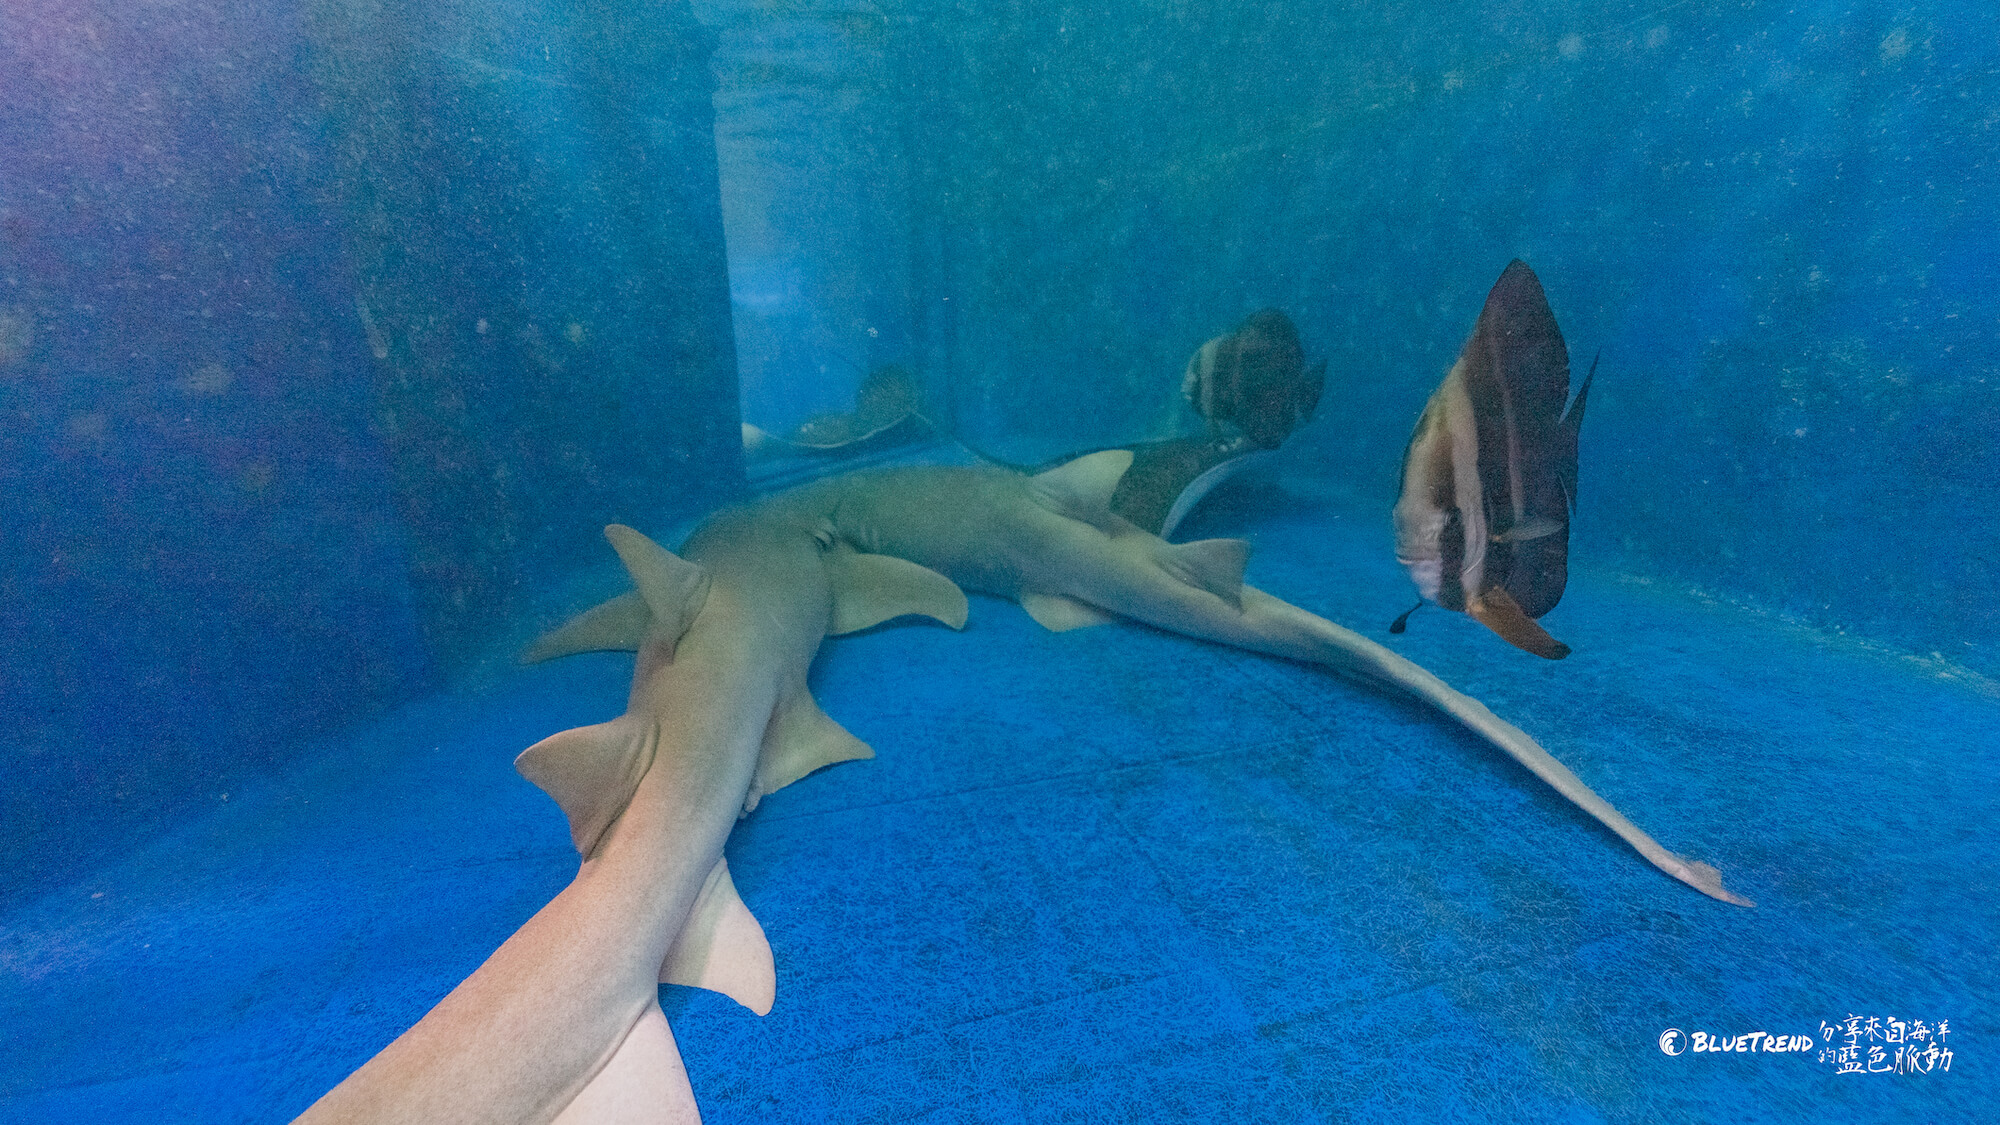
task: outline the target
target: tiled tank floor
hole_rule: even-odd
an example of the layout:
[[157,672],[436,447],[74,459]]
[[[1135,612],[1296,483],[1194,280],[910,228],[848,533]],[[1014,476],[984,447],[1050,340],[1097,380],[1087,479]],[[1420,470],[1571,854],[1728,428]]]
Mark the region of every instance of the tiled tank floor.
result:
[[[2000,1121],[2000,847],[2000,698],[1991,684],[1642,585],[1579,574],[1548,626],[1577,652],[1558,665],[1517,653],[1465,619],[1427,609],[1400,639],[1383,630],[1409,596],[1387,547],[1383,513],[1292,482],[1248,488],[1189,532],[1252,538],[1251,581],[1395,645],[1532,734],[1666,847],[1715,863],[1757,909],[1726,907],[1666,878],[1516,765],[1428,713],[1304,668],[1122,625],[1048,635],[1009,604],[977,598],[965,633],[912,624],[827,643],[814,676],[824,708],[879,751],[877,760],[834,767],[770,798],[731,838],[730,867],[777,953],[778,1005],[762,1020],[716,995],[666,987],[662,995],[709,1122]],[[630,658],[591,656],[498,675],[488,687],[427,700],[305,752],[294,772],[247,789],[84,880],[0,914],[0,1120],[27,1122],[276,1121],[292,1116],[418,1017],[570,878],[574,862],[555,806],[511,771],[512,755],[542,736],[622,709]],[[1851,1015],[1949,1024],[1950,1072],[1843,1074],[1813,1053],[1662,1053],[1663,1030],[1810,1035]]]

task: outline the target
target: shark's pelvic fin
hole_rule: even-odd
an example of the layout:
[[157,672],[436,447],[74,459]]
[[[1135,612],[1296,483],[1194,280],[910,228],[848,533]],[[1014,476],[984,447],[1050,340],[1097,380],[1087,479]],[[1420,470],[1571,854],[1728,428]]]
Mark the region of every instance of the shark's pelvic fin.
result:
[[823,556],[834,595],[833,617],[827,632],[834,636],[862,630],[903,615],[927,615],[957,630],[962,629],[968,617],[968,601],[962,590],[947,577],[918,564],[893,556],[857,552],[839,544]]
[[763,796],[772,793],[829,764],[874,757],[874,750],[824,713],[802,683],[780,703],[766,729],[757,769],[745,801],[744,813],[752,812]]
[[1536,621],[1528,616],[1503,587],[1493,587],[1476,598],[1467,599],[1467,613],[1505,640],[1523,650],[1547,659],[1562,659],[1570,653],[1570,648],[1554,638]]
[[705,602],[710,578],[701,567],[683,560],[639,532],[625,525],[613,524],[606,527],[605,534],[623,561],[661,634],[672,644],[682,637]]
[[605,1065],[554,1119],[554,1125],[699,1125],[700,1117],[684,1065],[663,1013],[656,999],[634,1024]]
[[652,623],[652,614],[642,595],[635,590],[609,600],[574,617],[558,628],[542,636],[519,656],[520,663],[532,664],[564,656],[593,651],[637,651]]
[[1031,481],[1031,493],[1042,506],[1056,513],[1109,530],[1115,523],[1110,505],[1119,482],[1131,465],[1134,451],[1128,449],[1112,449],[1086,455],[1036,475]]
[[1034,621],[1053,632],[1061,632],[1115,621],[1117,616],[1065,595],[1053,594],[1023,593],[1020,597],[1020,604]]
[[1187,584],[1210,592],[1240,610],[1245,568],[1252,546],[1242,539],[1210,539],[1175,545],[1166,545],[1161,560],[1162,567]]
[[589,858],[612,823],[621,815],[657,752],[658,729],[627,716],[605,723],[571,729],[552,735],[527,749],[515,760],[516,770],[554,798],[567,816],[578,853]]
[[704,988],[727,995],[760,1016],[768,1014],[774,1002],[775,980],[773,956],[764,930],[739,897],[724,860],[719,858],[702,888],[682,930],[662,963],[660,982]]

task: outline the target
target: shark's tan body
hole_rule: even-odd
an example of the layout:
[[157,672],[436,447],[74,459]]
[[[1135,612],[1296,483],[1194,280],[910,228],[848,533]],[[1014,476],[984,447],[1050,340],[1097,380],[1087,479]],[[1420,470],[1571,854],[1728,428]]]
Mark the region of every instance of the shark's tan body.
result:
[[521,769],[561,801],[585,861],[575,880],[416,1026],[309,1110],[303,1121],[695,1121],[685,1075],[657,1005],[656,980],[717,987],[762,1012],[771,1005],[770,949],[731,888],[719,859],[731,824],[761,797],[821,765],[871,753],[819,711],[805,691],[805,673],[822,637],[914,612],[962,625],[965,587],[1016,599],[1041,623],[1058,631],[1121,617],[1207,640],[1328,666],[1426,701],[1505,751],[1622,836],[1655,865],[1712,896],[1734,902],[1714,868],[1672,855],[1625,819],[1526,735],[1411,662],[1364,638],[1241,582],[1248,545],[1231,539],[1172,545],[1110,513],[1109,501],[1131,453],[1108,450],[1033,477],[994,468],[903,468],[838,476],[714,518],[693,536],[678,559],[626,528],[610,532],[640,588],[581,616],[530,649],[529,660],[603,647],[639,650],[629,711],[613,722],[556,735],[522,755]]

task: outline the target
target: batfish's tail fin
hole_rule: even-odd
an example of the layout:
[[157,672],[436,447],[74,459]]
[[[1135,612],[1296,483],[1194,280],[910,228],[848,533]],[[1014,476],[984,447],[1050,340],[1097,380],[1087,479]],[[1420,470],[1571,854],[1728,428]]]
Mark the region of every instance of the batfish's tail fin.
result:
[[1528,616],[1503,587],[1495,587],[1475,598],[1468,598],[1467,613],[1514,646],[1535,655],[1554,660],[1562,659],[1571,653],[1570,647],[1555,639],[1537,622]]
[[609,828],[622,813],[658,751],[658,726],[628,714],[609,722],[567,730],[543,739],[516,757],[516,770],[554,798],[569,820],[574,846],[586,859],[594,853]]
[[652,614],[641,594],[634,589],[579,614],[558,628],[545,634],[521,653],[519,663],[533,664],[563,656],[596,651],[637,651],[652,623]]
[[554,1125],[699,1125],[701,1118],[678,1047],[656,999],[641,1015],[602,1068],[554,1119]]
[[1559,424],[1559,439],[1564,445],[1563,456],[1558,459],[1557,470],[1568,508],[1574,512],[1577,494],[1580,431],[1588,396],[1602,351],[1594,356],[1586,377]]

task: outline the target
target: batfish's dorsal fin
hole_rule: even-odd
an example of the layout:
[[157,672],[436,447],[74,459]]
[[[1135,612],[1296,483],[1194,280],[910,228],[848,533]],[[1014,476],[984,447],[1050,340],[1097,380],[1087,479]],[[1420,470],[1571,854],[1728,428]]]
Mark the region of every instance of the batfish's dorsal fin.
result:
[[636,589],[611,599],[574,617],[558,628],[544,635],[521,653],[519,661],[524,664],[532,664],[563,656],[596,651],[637,651],[653,621],[650,608]]
[[699,987],[723,993],[760,1016],[768,1014],[775,999],[775,980],[773,956],[764,930],[738,896],[724,859],[717,859],[685,923],[662,963],[659,979],[663,983]]
[[701,567],[680,558],[639,532],[625,525],[613,524],[606,527],[605,534],[619,555],[662,634],[676,643],[685,632],[705,602],[710,577]]
[[955,629],[962,629],[968,617],[968,601],[962,590],[946,576],[905,559],[884,555],[862,553],[837,545],[824,556],[835,604],[828,634],[840,635],[865,629],[897,617],[908,615],[929,616]]
[[1508,642],[1530,653],[1549,659],[1562,659],[1570,653],[1570,648],[1552,637],[1534,620],[1528,617],[1504,588],[1493,588],[1468,601],[1467,613]]
[[1060,632],[1107,623],[1116,619],[1114,615],[1065,595],[1024,593],[1020,597],[1020,604],[1033,620],[1052,632]]
[[552,1125],[619,1125],[642,1122],[646,1125],[699,1125],[700,1116],[685,1067],[657,999],[630,1029],[608,1062],[554,1119]]
[[1208,591],[1233,606],[1239,608],[1245,566],[1252,547],[1247,541],[1239,539],[1210,539],[1175,545],[1164,545],[1160,565],[1186,584]]
[[516,758],[516,770],[555,799],[569,820],[573,842],[580,854],[588,858],[629,801],[657,752],[657,728],[626,716],[610,722],[566,730],[538,742]]
[[793,692],[782,698],[766,728],[757,766],[744,806],[745,815],[754,809],[763,796],[776,791],[819,769],[838,762],[873,758],[875,751],[823,712],[801,682]]
[[1089,454],[1038,474],[1031,481],[1031,493],[1042,506],[1055,513],[1100,527],[1112,522],[1111,502],[1120,480],[1132,464],[1133,452],[1129,449],[1112,449]]

